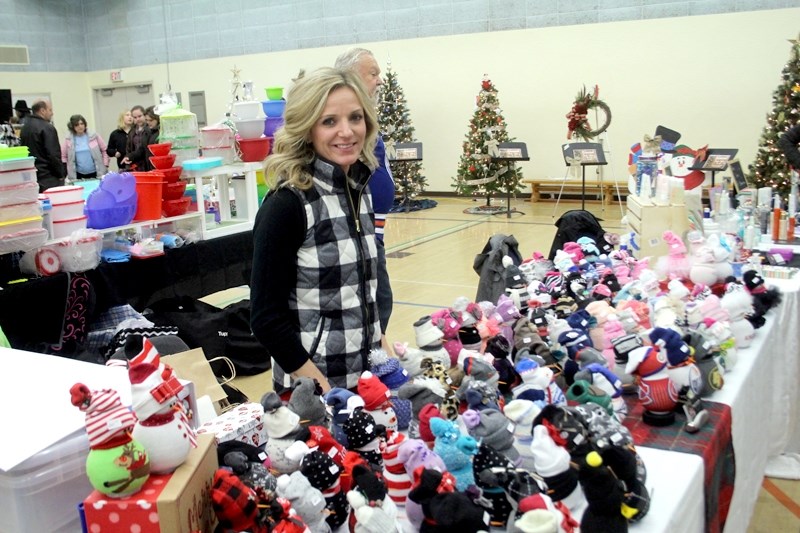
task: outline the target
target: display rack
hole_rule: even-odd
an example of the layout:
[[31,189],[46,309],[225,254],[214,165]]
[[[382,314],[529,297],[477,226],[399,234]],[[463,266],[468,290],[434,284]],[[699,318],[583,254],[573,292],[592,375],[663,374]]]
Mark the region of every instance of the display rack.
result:
[[[200,226],[203,239],[211,239],[252,229],[258,207],[257,178],[257,171],[264,169],[264,161],[238,163],[200,170],[184,170],[183,177],[194,182],[198,213],[204,215],[200,217]],[[220,221],[218,224],[209,224],[205,216],[207,210],[203,195],[203,184],[205,180],[213,181],[218,196]],[[230,208],[231,190],[234,185],[231,179],[235,176],[244,176],[244,187],[237,187],[233,194],[237,204],[237,216],[232,216]],[[244,198],[238,198],[237,191],[243,193]]]

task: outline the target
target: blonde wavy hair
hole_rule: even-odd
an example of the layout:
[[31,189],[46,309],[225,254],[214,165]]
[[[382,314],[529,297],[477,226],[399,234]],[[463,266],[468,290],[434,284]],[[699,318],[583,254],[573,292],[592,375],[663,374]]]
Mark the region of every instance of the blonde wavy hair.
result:
[[125,125],[124,119],[126,114],[130,113],[130,110],[123,110],[119,115],[117,124],[119,129],[124,129]]
[[353,90],[363,110],[366,126],[366,137],[359,159],[373,171],[378,165],[374,152],[378,128],[376,110],[365,90],[359,77],[353,73],[325,67],[298,78],[288,93],[284,115],[284,125],[275,133],[273,153],[267,158],[265,172],[269,186],[273,188],[280,184],[288,184],[302,190],[306,190],[312,187],[312,176],[308,171],[308,166],[314,159],[316,155],[310,141],[311,131],[321,116],[330,93],[344,87]]

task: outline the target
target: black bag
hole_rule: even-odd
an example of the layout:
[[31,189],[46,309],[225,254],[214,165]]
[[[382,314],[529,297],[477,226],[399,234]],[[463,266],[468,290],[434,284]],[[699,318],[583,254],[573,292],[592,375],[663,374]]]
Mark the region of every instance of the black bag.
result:
[[589,212],[584,210],[571,210],[564,213],[555,223],[558,229],[551,246],[551,249],[548,258],[552,261],[555,257],[557,251],[563,248],[563,245],[568,242],[576,242],[581,237],[586,236],[592,238],[595,242],[601,254],[606,254],[612,251],[613,247],[605,238],[606,231],[602,227],[599,219]]
[[[202,348],[206,357],[210,359],[219,356],[225,356],[233,362],[237,375],[255,375],[270,369],[270,357],[267,351],[254,336],[250,328],[250,300],[243,300],[221,309],[190,297],[177,297],[157,301],[144,313],[145,317],[159,326],[177,326],[180,338],[191,348]],[[218,376],[225,372],[224,365],[219,367],[212,363],[213,372]]]

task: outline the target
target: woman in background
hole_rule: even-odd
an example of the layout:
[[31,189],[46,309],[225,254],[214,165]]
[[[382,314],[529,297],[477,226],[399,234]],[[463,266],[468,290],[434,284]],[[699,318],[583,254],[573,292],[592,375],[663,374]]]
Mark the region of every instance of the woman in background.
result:
[[80,113],[70,117],[68,124],[69,133],[64,140],[61,147],[61,159],[66,165],[68,179],[73,181],[83,179],[91,179],[104,176],[107,172],[108,160],[105,143],[96,133],[88,131],[85,118]]
[[107,146],[107,155],[116,158],[118,169],[123,170],[122,159],[125,158],[128,135],[133,125],[133,119],[129,110],[126,110],[119,114],[118,123],[118,127],[110,134]]
[[333,69],[321,69],[298,80],[287,96],[284,126],[276,133],[274,153],[267,159],[265,173],[270,181],[271,192],[258,211],[253,230],[254,248],[251,282],[251,325],[253,333],[273,357],[273,388],[281,394],[291,386],[292,378],[307,376],[317,379],[325,393],[332,387],[355,388],[362,371],[370,369],[369,351],[379,346],[381,334],[376,302],[377,253],[371,195],[367,183],[377,164],[374,154],[377,131],[375,107],[355,74]]

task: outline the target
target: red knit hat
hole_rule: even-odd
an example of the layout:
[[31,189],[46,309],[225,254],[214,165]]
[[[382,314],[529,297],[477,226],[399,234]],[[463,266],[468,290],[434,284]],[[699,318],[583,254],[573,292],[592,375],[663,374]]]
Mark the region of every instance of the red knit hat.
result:
[[420,409],[419,418],[419,430],[420,438],[426,443],[432,443],[435,441],[435,437],[431,431],[430,426],[430,418],[443,418],[440,410],[438,406],[432,403],[428,403]]
[[77,382],[70,390],[71,402],[85,413],[86,428],[91,449],[102,448],[104,444],[130,431],[137,420],[129,409],[122,405],[118,392],[112,389],[106,389],[90,391],[87,386]]
[[391,393],[386,385],[382,383],[378,377],[368,371],[364,371],[358,381],[357,388],[358,393],[364,401],[364,406],[365,410],[370,411],[380,409],[388,402],[390,402],[390,397]]

